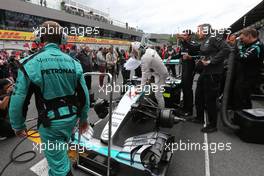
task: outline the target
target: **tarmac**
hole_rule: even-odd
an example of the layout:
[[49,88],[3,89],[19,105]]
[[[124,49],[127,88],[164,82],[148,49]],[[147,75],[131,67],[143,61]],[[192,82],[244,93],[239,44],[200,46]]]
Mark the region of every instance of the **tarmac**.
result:
[[[189,122],[176,124],[172,129],[166,130],[175,136],[175,148],[174,152],[167,175],[168,176],[263,176],[264,168],[264,149],[262,145],[246,143],[240,140],[238,136],[231,130],[223,126],[221,120],[219,120],[217,133],[205,134],[200,132],[202,125],[191,123]],[[36,158],[29,162],[24,164],[11,164],[2,176],[19,176],[23,175],[28,176],[37,176],[30,168],[37,164],[44,158],[43,154],[37,153]],[[15,137],[0,142],[0,170],[7,164],[10,159],[10,153],[15,146],[21,139]],[[16,154],[30,150],[32,150],[33,146],[32,141],[27,140],[17,149]],[[135,129],[133,124],[128,124],[128,127],[120,132],[120,137],[125,139],[125,138],[133,133]],[[104,95],[98,92],[98,77],[93,77],[92,90],[95,94],[96,99],[97,97],[104,98]],[[206,143],[210,146],[208,150],[191,148],[183,150],[184,148],[184,144],[188,145],[195,144],[202,146],[206,144]],[[37,113],[34,104],[33,98],[29,108],[27,119],[28,118],[36,117]],[[106,120],[95,127],[95,136],[99,137]],[[91,108],[89,115],[89,122],[96,122],[98,119],[95,113]],[[137,173],[133,173],[130,169],[120,171],[120,176],[137,175]],[[73,170],[74,176],[79,176],[90,175],[80,170]],[[254,101],[254,107],[263,107],[264,103],[260,102]],[[224,150],[220,149],[216,150],[216,145],[225,145]],[[26,125],[29,127],[36,123],[33,121]],[[120,93],[116,93],[113,97],[118,97]],[[120,74],[118,81],[122,80]],[[182,148],[180,149],[180,144],[182,144]],[[24,157],[30,157],[28,155]]]

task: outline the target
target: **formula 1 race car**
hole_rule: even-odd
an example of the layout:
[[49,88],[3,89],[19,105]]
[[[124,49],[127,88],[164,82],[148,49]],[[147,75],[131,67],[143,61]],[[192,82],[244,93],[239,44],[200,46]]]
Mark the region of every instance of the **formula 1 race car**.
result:
[[[174,124],[186,120],[176,117],[173,109],[158,109],[155,101],[150,97],[144,94],[144,92],[138,93],[136,91],[135,85],[130,85],[128,90],[120,100],[117,106],[112,112],[110,107],[109,112],[107,106],[112,106],[111,105],[111,101],[100,99],[94,104],[94,109],[99,118],[103,118],[108,119],[106,125],[100,132],[98,138],[91,136],[91,133],[87,132],[81,135],[77,131],[74,135],[72,141],[72,145],[78,145],[84,148],[83,152],[80,153],[78,148],[76,161],[74,166],[88,172],[93,175],[99,176],[112,175],[138,175],[165,176],[172,157],[172,152],[167,146],[174,142],[174,137],[168,133],[161,131],[161,128],[172,128]],[[103,120],[100,120],[96,125]]]

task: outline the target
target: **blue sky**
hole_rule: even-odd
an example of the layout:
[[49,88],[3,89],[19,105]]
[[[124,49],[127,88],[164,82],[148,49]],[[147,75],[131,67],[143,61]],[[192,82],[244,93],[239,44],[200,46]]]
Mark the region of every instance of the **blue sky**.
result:
[[128,22],[130,26],[137,27],[144,30],[144,32],[151,33],[174,33],[188,28],[189,29],[196,30],[196,26],[203,23],[209,23],[216,29],[227,28],[234,22],[247,12],[257,5],[262,0],[223,0],[219,1],[213,0],[199,0],[197,1],[191,0],[124,0],[77,0],[91,7],[107,12],[109,11],[111,17],[123,22]]

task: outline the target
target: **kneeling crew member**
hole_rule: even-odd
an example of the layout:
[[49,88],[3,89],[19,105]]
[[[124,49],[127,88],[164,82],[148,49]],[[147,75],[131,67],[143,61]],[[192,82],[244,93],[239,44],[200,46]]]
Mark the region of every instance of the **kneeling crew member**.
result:
[[[85,81],[81,64],[70,56],[61,51],[58,45],[62,43],[66,38],[60,29],[62,29],[58,23],[51,21],[47,21],[42,24],[42,36],[39,36],[41,41],[45,43],[45,47],[40,51],[20,61],[20,68],[18,72],[18,76],[15,89],[12,95],[10,105],[9,114],[12,127],[15,131],[17,136],[26,137],[25,112],[22,111],[27,107],[27,102],[30,98],[33,92],[35,96],[39,119],[38,129],[42,143],[46,146],[44,153],[48,163],[49,169],[49,176],[72,176],[70,160],[69,160],[67,152],[67,143],[69,142],[73,129],[76,125],[78,118],[80,118],[80,131],[83,132],[88,128],[87,117],[89,109],[89,95]],[[49,150],[50,145],[55,146]]]

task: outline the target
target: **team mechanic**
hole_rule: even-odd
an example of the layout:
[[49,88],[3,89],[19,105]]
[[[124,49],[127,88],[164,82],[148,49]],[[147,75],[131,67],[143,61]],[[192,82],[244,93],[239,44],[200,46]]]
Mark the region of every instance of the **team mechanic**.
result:
[[82,70],[81,64],[68,55],[61,52],[58,45],[63,42],[66,38],[61,29],[62,29],[59,24],[53,21],[47,21],[42,24],[41,29],[44,31],[40,37],[41,41],[45,43],[45,47],[39,52],[20,61],[20,69],[19,71],[15,89],[12,95],[10,105],[9,114],[12,127],[15,131],[17,136],[22,137],[26,137],[26,127],[25,122],[27,106],[31,96],[34,92],[36,104],[38,112],[38,131],[39,131],[42,143],[46,145],[44,153],[49,165],[49,176],[72,176],[70,161],[67,154],[67,148],[63,147],[59,149],[49,150],[48,148],[48,144],[55,144],[52,146],[65,146],[69,140],[77,121],[80,117],[80,131],[83,132],[88,128],[87,117],[89,109],[89,96]]
[[200,49],[200,45],[196,42],[192,40],[192,31],[187,29],[186,31],[185,29],[181,35],[177,35],[177,38],[180,39],[180,42],[182,46],[181,50],[182,60],[182,75],[181,79],[182,83],[183,101],[183,110],[182,115],[185,116],[189,116],[193,115],[193,89],[192,91],[193,82],[195,71],[195,60],[199,54]]
[[198,26],[198,37],[202,40],[200,50],[200,54],[205,58],[201,58],[202,72],[199,77],[197,82],[197,86],[195,94],[195,101],[197,117],[194,120],[194,122],[202,122],[204,119],[204,112],[206,108],[208,115],[208,123],[201,131],[206,133],[213,132],[217,131],[217,99],[220,93],[220,84],[221,76],[224,70],[224,60],[228,57],[231,50],[227,43],[223,40],[221,36],[214,36],[209,32],[212,31],[211,25],[207,24],[203,24]]
[[250,109],[252,108],[251,95],[255,88],[260,78],[261,72],[261,68],[263,65],[264,51],[264,47],[263,43],[259,39],[259,35],[257,30],[253,28],[245,28],[240,33],[238,45],[236,49],[235,66],[235,74],[233,92],[233,106],[234,110]]

